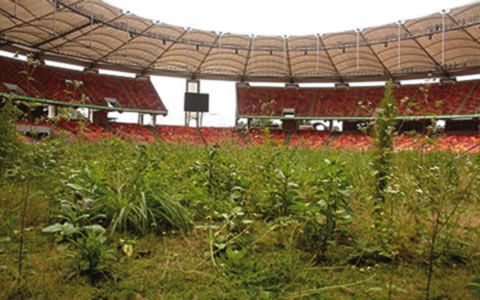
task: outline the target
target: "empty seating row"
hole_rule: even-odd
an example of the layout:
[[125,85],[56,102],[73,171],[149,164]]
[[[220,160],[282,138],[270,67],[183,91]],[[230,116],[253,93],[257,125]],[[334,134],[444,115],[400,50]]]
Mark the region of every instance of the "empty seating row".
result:
[[150,80],[146,79],[136,79],[102,75],[91,73],[67,70],[5,58],[0,58],[0,92],[7,92],[12,91],[18,93],[24,92],[26,96],[55,100],[88,104],[93,104],[101,106],[116,106],[124,108],[142,109],[166,112],[166,109]]
[[[330,88],[286,88],[264,87],[253,87],[237,86],[237,104],[239,117],[271,116],[276,117],[282,116],[282,110],[294,108],[296,117],[357,117],[372,116],[384,95],[384,87]],[[438,84],[394,87],[394,96],[397,101],[400,115],[431,115],[475,114],[480,112],[480,85],[475,81],[453,83],[451,84]]]
[[115,123],[111,123],[110,126],[116,134],[121,137],[130,138],[142,141],[151,142],[156,139],[155,134],[146,127],[136,124]]
[[[199,129],[180,126],[162,126],[148,127],[136,124],[112,123],[105,127],[85,122],[66,120],[33,123],[32,125],[50,126],[55,132],[65,131],[75,136],[81,136],[91,141],[114,136],[130,139],[142,142],[152,142],[156,140],[161,140],[165,142],[194,145],[215,144],[235,144],[243,146],[267,144],[272,144],[280,146],[287,145],[294,147],[303,147],[317,149],[328,147],[337,149],[358,150],[362,151],[370,149],[373,144],[371,137],[360,133],[332,133],[325,131],[315,131],[309,130],[299,131],[289,136],[280,130],[253,129],[248,131],[242,131],[231,128],[203,128]],[[417,135],[401,134],[395,138],[395,149],[400,150],[417,150],[421,148],[428,150],[443,150],[480,152],[480,134],[445,134],[433,140],[433,144],[425,144],[425,136]],[[24,121],[18,124],[29,124]]]

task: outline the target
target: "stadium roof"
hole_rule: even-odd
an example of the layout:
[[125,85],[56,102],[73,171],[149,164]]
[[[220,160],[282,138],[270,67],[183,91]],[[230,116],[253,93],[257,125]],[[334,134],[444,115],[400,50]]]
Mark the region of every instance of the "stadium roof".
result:
[[424,78],[430,76],[450,76],[480,73],[480,2],[424,17],[365,29],[336,33],[301,36],[256,36],[205,31],[160,23],[136,16],[99,0],[0,0],[0,49],[36,53],[42,57],[69,63],[80,64],[88,68],[105,68],[136,73],[142,75],[162,75],[204,79],[218,79],[242,81],[311,82],[337,82]]

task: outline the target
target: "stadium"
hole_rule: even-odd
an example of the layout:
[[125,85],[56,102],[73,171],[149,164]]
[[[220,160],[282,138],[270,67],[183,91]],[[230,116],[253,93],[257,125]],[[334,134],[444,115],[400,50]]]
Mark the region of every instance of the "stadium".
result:
[[[480,2],[475,2],[427,15],[361,29],[309,35],[265,35],[217,32],[153,21],[101,0],[0,0],[0,299],[52,298],[107,299],[297,299],[477,299],[480,295]],[[203,84],[218,81],[230,83],[232,98],[214,102],[214,95],[204,91]],[[235,104],[233,111],[220,113],[233,121],[227,125],[210,123],[226,100]],[[156,85],[159,77],[181,80],[181,88]],[[171,99],[166,89],[174,90],[182,99]],[[171,124],[171,116],[182,123]]]

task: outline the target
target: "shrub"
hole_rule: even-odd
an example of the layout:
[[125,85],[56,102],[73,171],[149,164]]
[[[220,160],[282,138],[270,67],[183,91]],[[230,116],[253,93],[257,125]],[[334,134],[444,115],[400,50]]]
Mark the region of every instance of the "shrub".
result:
[[350,195],[351,185],[350,180],[344,171],[346,165],[336,160],[325,160],[325,168],[320,171],[318,179],[313,182],[314,197],[313,202],[307,203],[301,202],[297,202],[294,208],[301,214],[303,221],[303,228],[302,233],[299,239],[299,244],[301,248],[318,254],[320,258],[324,258],[329,245],[338,233],[346,228],[338,226],[345,225],[351,222],[352,212],[350,205]]
[[114,258],[114,251],[107,246],[106,239],[104,235],[106,231],[102,225],[94,223],[103,218],[103,216],[93,216],[90,212],[90,203],[85,201],[75,203],[63,200],[61,204],[59,222],[44,228],[41,232],[55,234],[58,236],[57,241],[67,243],[70,249],[67,257],[71,259],[75,270],[66,277],[71,278],[76,275],[88,277],[93,285],[101,279],[106,279],[111,277],[111,267],[110,263]]
[[294,204],[298,197],[298,184],[292,179],[292,171],[288,166],[282,169],[276,168],[275,172],[268,190],[269,198],[270,199],[260,204],[260,210],[268,219],[272,219],[285,216],[289,213],[291,205]]
[[71,241],[73,248],[67,256],[71,258],[72,263],[75,267],[75,271],[70,274],[68,278],[72,277],[76,274],[82,276],[87,276],[92,284],[96,284],[99,280],[112,278],[112,267],[111,262],[115,260],[114,250],[106,245],[106,238],[103,231],[87,230],[85,234],[83,234],[77,239]]
[[463,213],[465,213],[465,204],[472,198],[476,177],[475,173],[471,173],[471,161],[466,157],[459,155],[445,159],[442,154],[436,154],[425,158],[423,157],[419,159],[413,172],[413,180],[416,184],[415,195],[417,205],[414,213],[417,217],[423,230],[427,248],[425,252],[428,269],[427,282],[425,290],[427,300],[430,296],[435,262],[439,256],[437,250],[441,235],[445,235],[444,243],[449,241],[448,237],[452,237],[452,230],[458,230],[459,222]]
[[91,209],[92,201],[90,200],[83,199],[75,202],[64,200],[61,201],[61,206],[58,217],[58,222],[52,225],[45,227],[41,232],[54,234],[58,235],[57,242],[67,241],[68,242],[76,239],[89,230],[104,231],[104,228],[99,224],[106,219],[104,215],[94,215]]
[[207,149],[207,157],[205,161],[201,160],[196,161],[191,170],[192,175],[198,176],[197,184],[204,188],[208,197],[212,203],[210,208],[214,210],[227,211],[230,209],[230,204],[234,205],[233,202],[241,202],[244,190],[241,175],[235,165],[222,156],[220,149],[217,145],[215,145]]
[[392,170],[393,144],[394,138],[396,134],[396,122],[395,118],[397,113],[396,103],[393,94],[393,89],[392,82],[387,82],[384,96],[375,114],[374,122],[374,154],[372,167],[375,180],[374,209],[375,224],[377,237],[378,241],[384,249],[389,248],[390,241],[389,240],[388,225],[384,223],[385,213],[386,191],[388,187]]
[[0,166],[0,175],[2,175],[9,166],[15,165],[15,159],[18,146],[17,141],[16,124],[16,120],[18,115],[18,111],[11,101],[8,99],[4,99],[0,98]]

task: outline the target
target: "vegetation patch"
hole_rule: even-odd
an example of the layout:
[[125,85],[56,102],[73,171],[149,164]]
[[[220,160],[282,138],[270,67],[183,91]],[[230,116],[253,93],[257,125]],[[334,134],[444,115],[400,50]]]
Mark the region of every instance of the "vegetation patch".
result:
[[7,102],[2,104],[0,126],[7,134],[0,137],[0,298],[99,299],[103,298],[158,299],[239,299],[317,298],[326,299],[475,299],[479,293],[480,259],[479,208],[480,190],[480,157],[474,154],[430,151],[395,152],[391,146],[396,134],[391,122],[395,115],[387,90],[383,110],[379,111],[374,125],[376,148],[370,151],[356,152],[324,149],[319,151],[298,147],[280,147],[272,143],[247,147],[226,144],[198,147],[159,142],[140,144],[111,137],[93,142],[72,140],[58,137],[31,143],[18,143],[15,132],[11,130],[15,113]]

